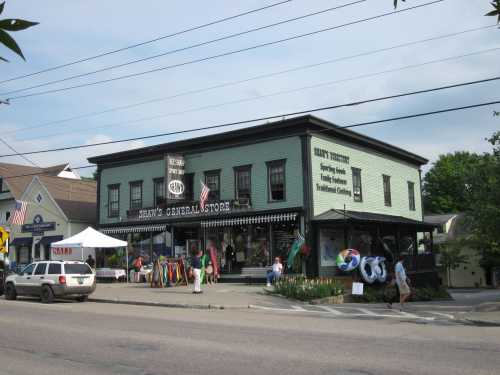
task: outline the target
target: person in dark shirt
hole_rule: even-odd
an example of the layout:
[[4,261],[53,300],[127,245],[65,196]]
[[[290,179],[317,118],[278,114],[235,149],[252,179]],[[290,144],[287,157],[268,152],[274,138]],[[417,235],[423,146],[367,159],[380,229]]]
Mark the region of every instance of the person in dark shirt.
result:
[[202,293],[201,288],[201,275],[202,261],[201,263],[202,251],[198,250],[196,254],[192,260],[192,264],[194,280],[194,289],[193,293],[198,294]]
[[93,270],[95,267],[95,261],[92,256],[93,255],[89,254],[87,259],[86,262]]

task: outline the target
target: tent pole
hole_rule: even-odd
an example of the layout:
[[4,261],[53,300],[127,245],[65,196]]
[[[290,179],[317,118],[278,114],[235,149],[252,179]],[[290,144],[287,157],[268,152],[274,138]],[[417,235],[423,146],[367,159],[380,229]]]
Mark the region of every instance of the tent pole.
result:
[[129,266],[128,249],[128,244],[126,247],[126,273],[127,271],[126,278],[126,283],[128,284],[129,280],[128,282],[129,272]]

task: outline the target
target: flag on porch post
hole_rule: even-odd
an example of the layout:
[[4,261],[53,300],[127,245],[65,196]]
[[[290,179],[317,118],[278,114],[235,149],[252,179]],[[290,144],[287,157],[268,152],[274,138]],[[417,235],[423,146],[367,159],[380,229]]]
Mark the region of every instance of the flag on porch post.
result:
[[203,212],[205,205],[205,204],[208,198],[210,190],[201,180],[201,186],[202,186],[200,194],[200,208]]
[[27,206],[28,202],[16,200],[14,214],[12,215],[11,224],[14,225],[22,225],[24,224],[27,208]]

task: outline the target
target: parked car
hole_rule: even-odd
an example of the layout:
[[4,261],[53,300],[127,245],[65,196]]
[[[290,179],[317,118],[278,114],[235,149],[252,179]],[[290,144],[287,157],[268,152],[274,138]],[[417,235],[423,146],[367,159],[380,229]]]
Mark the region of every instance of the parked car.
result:
[[85,263],[77,261],[41,261],[32,263],[27,266],[18,274],[8,276],[5,280],[5,289],[4,291],[6,300],[14,300],[19,296],[30,296],[39,297],[43,303],[52,303],[55,298],[73,296],[80,302],[86,301],[88,297],[96,288],[96,280],[95,275],[91,268]]

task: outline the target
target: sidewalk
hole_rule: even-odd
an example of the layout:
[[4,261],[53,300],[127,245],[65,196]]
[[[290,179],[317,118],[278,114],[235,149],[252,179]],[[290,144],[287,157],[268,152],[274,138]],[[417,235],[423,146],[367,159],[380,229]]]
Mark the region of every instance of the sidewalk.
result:
[[456,319],[463,320],[477,325],[488,326],[493,326],[500,327],[500,302],[491,302],[489,303],[484,303],[477,306],[470,312],[462,313],[455,316]]
[[192,294],[192,284],[189,288],[184,285],[170,288],[150,288],[149,284],[123,283],[108,284],[104,283],[99,283],[94,293],[89,297],[89,301],[98,302],[128,304],[152,306],[175,307],[202,309],[245,309],[252,305],[270,303],[274,301],[274,297],[266,295],[263,291],[263,285],[250,285],[226,283],[220,283],[209,286],[205,285],[202,286],[203,294]]

